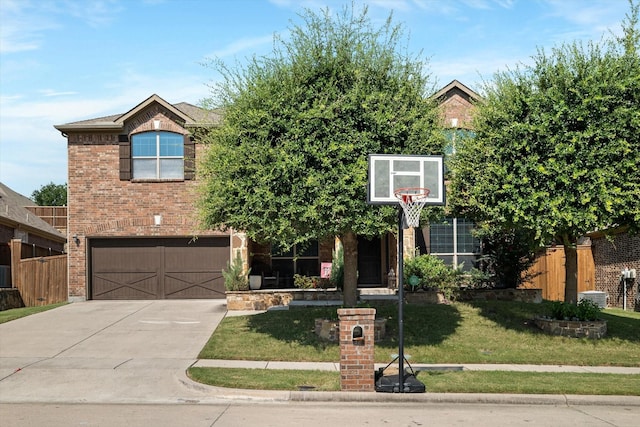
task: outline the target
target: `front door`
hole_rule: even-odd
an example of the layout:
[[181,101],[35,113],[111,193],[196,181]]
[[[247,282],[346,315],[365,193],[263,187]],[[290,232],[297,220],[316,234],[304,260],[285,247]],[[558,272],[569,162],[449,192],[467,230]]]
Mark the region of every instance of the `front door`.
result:
[[371,238],[358,237],[358,285],[367,286],[375,285],[380,286],[383,284],[382,279],[382,242],[379,237]]

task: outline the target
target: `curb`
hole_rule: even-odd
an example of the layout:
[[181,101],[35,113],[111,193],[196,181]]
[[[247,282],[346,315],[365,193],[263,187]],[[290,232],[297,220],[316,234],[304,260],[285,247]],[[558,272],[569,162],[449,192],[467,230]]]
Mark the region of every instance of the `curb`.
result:
[[525,394],[465,393],[392,393],[366,392],[320,391],[292,391],[240,389],[212,386],[196,382],[188,377],[185,373],[181,381],[186,387],[201,392],[210,398],[259,402],[332,402],[355,403],[413,403],[488,404],[582,406],[596,405],[603,406],[627,406],[640,407],[640,396],[563,395]]
[[389,402],[416,403],[488,404],[535,405],[556,405],[575,406],[590,405],[613,406],[629,406],[640,407],[640,396],[616,396],[570,395],[495,394],[469,393],[381,393],[335,392],[303,392],[295,391],[290,394],[290,401],[309,402],[370,402],[374,403]]

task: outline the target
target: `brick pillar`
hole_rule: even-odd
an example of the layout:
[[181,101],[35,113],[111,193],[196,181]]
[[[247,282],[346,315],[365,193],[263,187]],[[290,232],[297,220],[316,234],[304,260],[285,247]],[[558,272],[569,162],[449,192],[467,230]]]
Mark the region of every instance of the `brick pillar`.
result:
[[356,391],[371,392],[375,391],[374,366],[374,325],[376,310],[369,308],[348,308],[338,310],[340,334],[340,359],[341,391]]

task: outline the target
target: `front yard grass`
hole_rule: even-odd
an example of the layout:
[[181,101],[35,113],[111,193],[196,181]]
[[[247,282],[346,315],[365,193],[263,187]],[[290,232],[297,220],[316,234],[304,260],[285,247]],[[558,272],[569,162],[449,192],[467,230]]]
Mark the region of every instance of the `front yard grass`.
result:
[[[608,322],[608,336],[598,340],[568,338],[545,335],[530,321],[537,315],[544,314],[548,304],[491,301],[442,305],[404,305],[405,354],[411,363],[457,364],[470,363],[501,364],[535,364],[601,366],[627,366],[640,367],[640,313],[620,310],[604,310],[600,316]],[[223,320],[199,355],[203,359],[339,362],[339,345],[319,339],[314,332],[314,319],[319,318],[336,318],[336,307],[294,308],[287,311],[274,311],[248,316],[228,317]],[[627,375],[580,373],[546,373],[490,371],[420,371],[418,377],[430,392],[475,393],[640,395],[640,375]],[[302,386],[312,386],[315,390],[334,391],[340,389],[338,372],[253,369],[191,368],[188,374],[196,381],[221,387],[281,390],[295,390]],[[387,319],[387,333],[385,338],[375,343],[375,363],[389,363],[398,352],[397,329],[397,305],[377,305],[377,317]]]
[[[604,310],[600,316],[608,322],[608,336],[599,340],[579,339],[545,335],[530,321],[545,309],[546,304],[535,304],[494,301],[490,302],[456,303],[449,305],[405,305],[404,310],[404,350],[411,363],[487,363],[580,365],[587,366],[640,366],[640,313],[618,310]],[[317,308],[293,308],[287,311],[272,311],[255,315],[224,318],[199,355],[203,359],[263,360],[270,361],[308,361],[339,362],[339,345],[321,340],[314,334],[314,318],[336,318],[336,308]],[[375,343],[375,362],[388,364],[398,352],[397,329],[397,305],[377,306],[377,317],[387,319],[387,333],[384,339]]]
[[[500,393],[533,394],[619,395],[638,395],[640,388],[640,375],[573,373],[549,373],[490,371],[421,371],[416,374],[418,379],[426,385],[427,392],[440,393]],[[338,372],[326,371],[276,370],[266,369],[212,368],[189,368],[189,376],[196,381],[221,387],[249,389],[276,390],[297,390],[303,387],[312,387],[314,391],[340,391],[340,376]]]
[[67,304],[67,302],[61,302],[61,303],[39,306],[30,307],[26,307],[11,309],[0,311],[0,324],[13,320],[59,307]]

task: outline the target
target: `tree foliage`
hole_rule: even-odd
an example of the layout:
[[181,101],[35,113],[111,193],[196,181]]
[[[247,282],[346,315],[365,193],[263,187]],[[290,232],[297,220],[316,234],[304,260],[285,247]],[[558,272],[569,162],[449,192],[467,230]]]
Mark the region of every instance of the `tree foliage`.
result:
[[[246,66],[231,68],[218,61],[212,63],[224,76],[223,82],[215,87],[214,96],[205,103],[224,109],[224,122],[207,136],[207,153],[200,170],[206,183],[202,186],[201,211],[203,222],[207,227],[230,227],[245,231],[253,240],[266,241],[285,248],[314,239],[351,234],[374,236],[391,230],[395,222],[395,210],[387,206],[371,206],[366,203],[367,157],[371,153],[442,154],[443,138],[438,130],[438,117],[435,104],[428,96],[428,77],[424,73],[425,62],[409,56],[403,51],[401,26],[393,25],[391,15],[380,28],[375,28],[368,18],[366,8],[356,13],[352,6],[333,17],[328,9],[318,14],[307,9],[301,16],[304,25],[292,25],[289,39],[275,38],[272,56],[252,58]],[[350,248],[345,247],[345,284],[349,280]]]
[[[640,72],[638,18],[638,5],[631,4],[631,11],[623,25],[623,37],[610,36],[598,42],[564,44],[547,53],[541,48],[530,65],[499,73],[485,87],[486,99],[478,105],[474,138],[458,151],[452,165],[454,171],[450,199],[455,210],[459,213],[490,222],[506,229],[521,228],[528,231],[541,244],[556,242],[564,245],[567,251],[573,250],[579,237],[591,231],[605,229],[614,225],[637,226],[640,222]],[[567,288],[575,277],[572,265],[567,267]]]
[[66,206],[67,202],[67,184],[55,184],[52,182],[48,184],[41,186],[39,190],[35,190],[32,194],[31,197],[38,206]]

